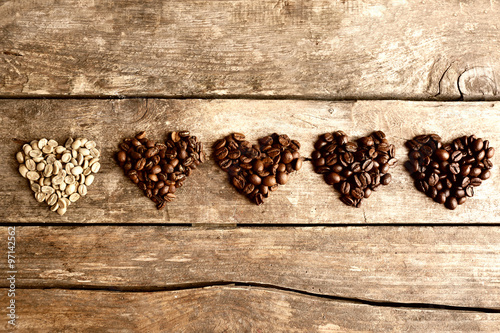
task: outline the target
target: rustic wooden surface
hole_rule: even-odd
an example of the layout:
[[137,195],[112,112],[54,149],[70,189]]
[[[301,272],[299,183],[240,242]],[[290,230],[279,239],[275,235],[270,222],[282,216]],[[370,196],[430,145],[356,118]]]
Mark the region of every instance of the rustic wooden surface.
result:
[[[500,104],[493,102],[453,102],[360,101],[356,102],[227,100],[186,100],[128,99],[122,100],[0,100],[0,149],[6,158],[0,160],[2,186],[0,190],[0,222],[11,223],[51,222],[108,223],[270,224],[407,223],[479,223],[500,222],[498,162],[493,169],[491,178],[478,188],[474,197],[454,211],[450,211],[416,190],[410,177],[403,165],[408,158],[404,142],[417,134],[437,132],[446,141],[462,135],[474,133],[491,141],[491,146],[497,146],[500,141]],[[370,133],[374,130],[383,130],[395,145],[399,164],[393,171],[393,182],[370,197],[360,209],[345,206],[340,202],[338,193],[324,182],[322,176],[314,173],[310,162],[305,162],[302,170],[292,176],[290,182],[272,193],[263,206],[256,206],[235,190],[229,182],[226,174],[211,160],[200,166],[177,193],[179,197],[163,211],[157,211],[153,203],[131,182],[125,176],[112,158],[122,138],[131,137],[139,130],[147,130],[151,138],[164,139],[167,131],[189,129],[204,142],[210,155],[212,142],[234,131],[243,132],[251,142],[273,132],[286,133],[302,143],[301,154],[306,157],[310,156],[315,141],[320,134],[338,129],[346,131],[355,138]],[[19,176],[14,155],[21,147],[21,142],[43,137],[65,140],[66,135],[84,135],[97,141],[102,151],[102,168],[86,197],[70,207],[67,214],[62,217],[50,211],[46,205],[37,203],[28,187],[28,181]]]
[[[340,1],[264,0],[178,1],[0,0],[0,230],[0,245],[7,251],[7,226],[17,225],[16,275],[17,329],[7,326],[7,255],[0,262],[0,330],[22,332],[497,332],[500,325],[500,248],[499,167],[495,156],[492,177],[477,190],[473,199],[451,212],[417,191],[402,166],[407,157],[404,142],[416,134],[437,132],[446,140],[472,133],[487,139],[497,148],[500,141],[500,28],[500,1],[344,0]],[[309,162],[259,208],[234,191],[225,174],[211,160],[201,166],[178,192],[178,198],[160,212],[124,177],[112,158],[119,141],[145,129],[153,138],[162,139],[167,131],[188,128],[204,142],[210,154],[213,141],[235,130],[245,133],[250,141],[273,132],[285,132],[302,143],[301,155],[309,157],[318,134],[340,129],[355,137],[383,129],[396,146],[400,163],[393,171],[393,183],[373,195],[360,210],[346,207],[338,199],[338,194],[313,172]],[[88,194],[61,217],[35,202],[25,180],[19,176],[14,155],[24,141],[48,136],[62,141],[69,135],[95,138],[102,150],[102,168]]]
[[[90,227],[17,227],[19,265],[18,288],[100,288],[147,291],[157,289],[185,288],[223,283],[241,283],[268,286],[318,294],[380,302],[421,303],[496,309],[500,312],[500,292],[498,285],[500,278],[500,231],[495,227],[375,227],[258,228],[212,229],[169,227]],[[7,239],[7,228],[1,228],[1,239]],[[0,283],[0,287],[7,287],[8,283],[4,278]],[[2,262],[0,268],[6,272],[6,263]]]
[[260,0],[189,1],[152,1],[134,0],[115,2],[76,0],[62,2],[50,0],[35,1],[12,0],[1,2],[0,11],[0,95],[5,96],[150,96],[299,96],[310,98],[466,99],[499,98],[500,65],[499,30],[500,3],[496,1],[464,1],[458,0],[425,2],[418,0],[344,1]]
[[[233,286],[220,286],[207,288],[149,293],[124,293],[109,291],[89,291],[50,289],[46,290],[23,290],[19,292],[18,299],[22,306],[19,314],[22,319],[18,328],[19,332],[199,332],[299,332],[463,332],[497,331],[500,317],[499,313],[478,313],[440,309],[417,309],[381,307],[377,308],[367,305],[323,299],[288,292],[249,287]],[[5,289],[1,290],[0,302],[6,303]],[[0,327],[8,328],[3,322]]]

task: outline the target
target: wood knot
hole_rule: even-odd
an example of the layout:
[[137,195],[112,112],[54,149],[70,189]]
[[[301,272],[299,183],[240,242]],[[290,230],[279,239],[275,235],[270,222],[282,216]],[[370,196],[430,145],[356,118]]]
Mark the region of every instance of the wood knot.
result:
[[499,94],[493,69],[486,67],[474,67],[463,72],[458,79],[458,87],[464,100],[469,100],[478,99],[483,100],[490,99]]

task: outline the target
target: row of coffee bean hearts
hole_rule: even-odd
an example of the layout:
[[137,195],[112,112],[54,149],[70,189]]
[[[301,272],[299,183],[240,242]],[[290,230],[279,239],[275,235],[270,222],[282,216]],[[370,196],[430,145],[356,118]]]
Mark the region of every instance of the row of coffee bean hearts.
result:
[[[444,145],[439,135],[419,135],[406,143],[410,149],[409,158],[405,165],[414,179],[416,187],[439,203],[445,204],[447,208],[454,209],[474,195],[474,188],[490,177],[494,152],[488,141],[473,136],[464,136]],[[314,145],[315,149],[311,157],[315,172],[324,175],[324,180],[341,194],[340,199],[345,205],[360,207],[363,199],[367,198],[382,185],[388,185],[392,178],[389,170],[397,164],[394,145],[389,142],[383,132],[377,131],[351,142],[345,132],[338,131],[321,135]],[[138,133],[135,137],[123,140],[115,157],[126,174],[160,210],[176,197],[175,192],[199,165],[206,160],[203,144],[187,131],[170,132],[165,142],[156,142],[146,138],[145,132]],[[228,173],[232,185],[259,206],[280,185],[286,184],[291,173],[301,169],[303,160],[299,155],[300,143],[284,134],[273,134],[259,139],[257,144],[251,144],[242,133],[233,133],[217,141],[213,147],[213,156],[220,167]],[[48,200],[54,211],[64,214],[68,205],[66,197],[73,195],[73,186],[85,195],[87,191],[85,178],[75,179],[74,174],[79,172],[79,164],[84,162],[84,167],[97,171],[99,166],[95,157],[100,155],[93,141],[79,138],[74,143],[71,138],[64,147],[58,147],[54,140],[36,140],[22,147],[26,154],[16,156],[20,164],[20,173],[28,179],[38,201]],[[25,163],[25,158],[43,161],[44,168],[35,167],[38,172],[36,179],[30,163]],[[49,165],[64,163],[65,170],[51,175]],[[58,179],[62,177],[65,183],[61,191]],[[58,185],[49,193],[48,183]],[[34,151],[29,153],[28,145]]]

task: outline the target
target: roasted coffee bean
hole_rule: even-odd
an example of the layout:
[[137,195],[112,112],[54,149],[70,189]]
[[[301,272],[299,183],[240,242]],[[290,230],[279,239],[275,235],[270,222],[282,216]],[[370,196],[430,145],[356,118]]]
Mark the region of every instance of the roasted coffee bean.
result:
[[271,187],[277,183],[276,178],[275,176],[271,175],[266,177],[265,177],[262,182],[263,185]]
[[340,175],[334,172],[330,172],[332,173],[325,174],[325,180],[327,184],[332,185],[339,183],[341,180],[341,179]]
[[470,180],[470,185],[474,186],[475,187],[480,186],[482,184],[482,180],[480,178],[476,177],[471,179]]
[[387,185],[391,182],[392,178],[391,174],[388,173],[383,176],[382,176],[380,181],[382,185]]
[[260,205],[264,203],[263,198],[263,194],[259,193],[257,193],[254,198],[254,202],[258,205]]
[[362,199],[364,196],[364,191],[359,187],[355,187],[351,192],[351,196],[356,199]]
[[445,204],[447,208],[453,210],[457,208],[458,204],[457,199],[455,197],[451,196],[449,197],[448,197]]
[[144,167],[146,163],[146,159],[144,158],[142,158],[138,160],[135,165],[135,169],[138,171],[141,171]]
[[228,147],[223,147],[219,149],[215,152],[215,157],[216,161],[218,161],[222,160],[226,158],[229,152],[227,148]]
[[479,178],[482,180],[486,180],[490,178],[491,174],[492,173],[488,170],[485,170],[480,174]]
[[244,141],[245,139],[245,135],[240,133],[233,133],[233,136],[234,140],[239,141]]
[[344,181],[340,183],[340,192],[343,194],[349,194],[350,192],[351,187],[349,183],[350,182]]
[[341,196],[340,200],[345,204],[349,206],[353,206],[355,203],[353,199],[349,196]]
[[254,185],[260,185],[262,181],[262,180],[257,174],[254,174],[250,175],[248,179],[250,183],[252,183]]
[[278,172],[276,178],[276,182],[281,185],[285,185],[287,183],[288,179],[288,172]]
[[[147,139],[144,132],[139,133],[132,139],[126,139],[120,145],[121,152],[118,153],[117,158],[118,162],[132,181],[138,185],[145,195],[157,204],[158,209],[163,209],[165,202],[169,202],[175,198],[175,188],[182,186],[183,182],[191,173],[194,168],[205,160],[205,156],[201,145],[194,136],[190,136],[188,131],[172,132],[168,134],[168,138],[164,144]],[[125,151],[126,146],[129,146],[128,142],[132,148]],[[125,159],[123,159],[123,153],[125,153]]]
[[245,178],[242,176],[238,175],[232,178],[232,183],[235,188],[239,190],[241,190],[245,187],[246,183]]

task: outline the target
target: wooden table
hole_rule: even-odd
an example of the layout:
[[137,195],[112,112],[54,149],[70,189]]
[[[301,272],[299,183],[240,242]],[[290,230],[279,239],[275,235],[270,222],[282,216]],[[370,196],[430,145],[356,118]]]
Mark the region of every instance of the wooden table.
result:
[[[403,164],[408,154],[403,142],[420,133],[439,133],[445,141],[473,132],[498,148],[500,141],[500,4],[496,1],[297,1],[293,0],[149,1],[8,1],[0,2],[0,237],[4,255],[0,263],[0,327],[7,332],[428,332],[498,332],[500,327],[500,171],[496,162],[491,177],[466,204],[451,212],[416,190]],[[309,157],[318,134],[342,129],[355,138],[382,129],[395,145],[399,164],[393,171],[393,183],[374,194],[359,210],[342,205],[336,192],[314,173],[309,162],[261,206],[255,206],[233,188],[212,159],[200,166],[178,192],[178,198],[160,212],[123,174],[112,158],[121,140],[145,129],[152,138],[162,139],[169,130],[190,129],[209,149],[214,141],[234,131],[243,132],[250,141],[274,132],[285,133],[302,143],[301,154]],[[60,216],[35,201],[25,179],[19,176],[14,155],[25,141],[43,137],[63,140],[69,136],[85,136],[96,140],[102,152],[102,168],[86,198],[71,206],[66,215]],[[16,226],[15,298],[8,296],[7,237],[11,226]],[[8,323],[9,300],[16,299],[16,327]]]

